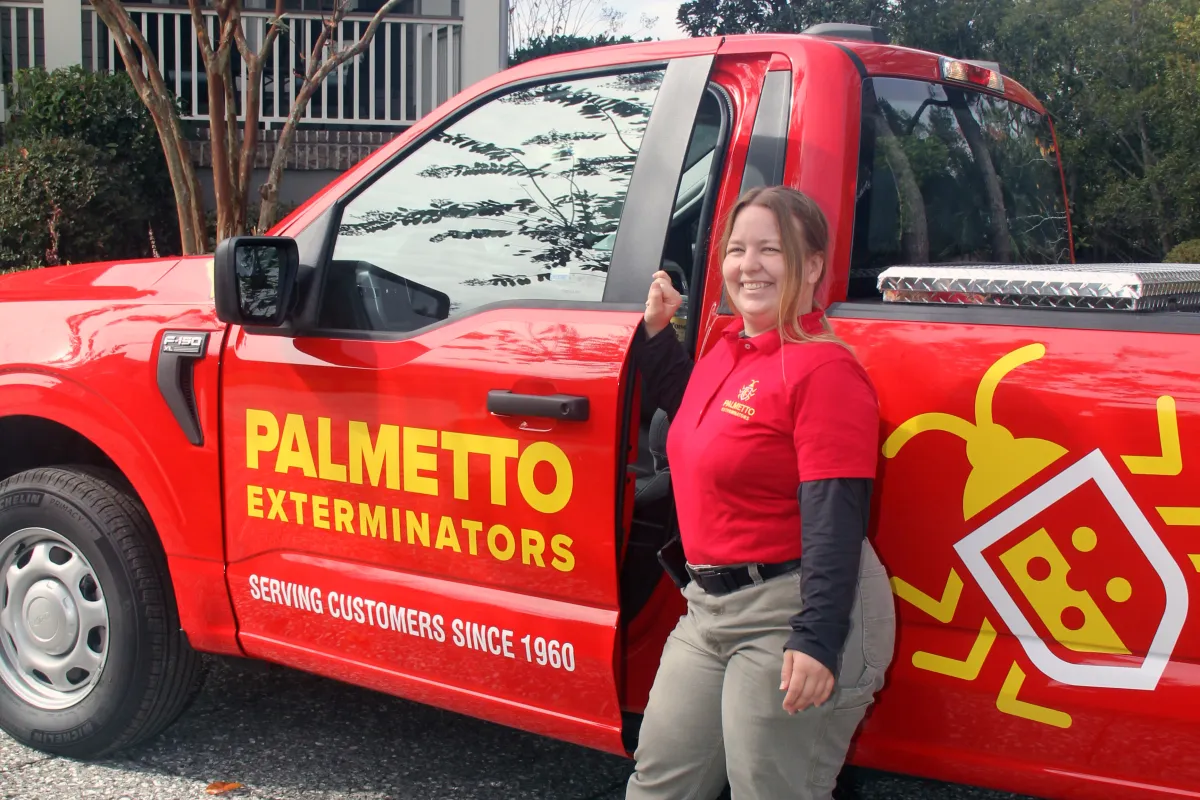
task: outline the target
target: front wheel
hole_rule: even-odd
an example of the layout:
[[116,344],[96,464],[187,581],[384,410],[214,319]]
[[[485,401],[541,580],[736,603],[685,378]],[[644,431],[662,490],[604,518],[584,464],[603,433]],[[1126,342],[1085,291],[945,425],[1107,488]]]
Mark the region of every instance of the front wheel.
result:
[[182,713],[198,692],[203,677],[199,655],[189,647],[180,628],[165,560],[146,511],[116,475],[89,468],[44,468],[26,472],[0,482],[0,727],[20,742],[48,753],[81,759],[101,757],[158,733]]

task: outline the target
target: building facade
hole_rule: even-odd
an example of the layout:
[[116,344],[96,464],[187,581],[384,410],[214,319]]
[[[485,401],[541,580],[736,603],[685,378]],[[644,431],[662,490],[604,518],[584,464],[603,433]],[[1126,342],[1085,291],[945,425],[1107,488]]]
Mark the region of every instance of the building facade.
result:
[[[508,55],[508,0],[401,0],[380,23],[368,47],[324,80],[303,111],[281,190],[282,201],[298,204],[338,174],[392,138],[465,87],[506,67]],[[79,64],[92,71],[125,69],[110,32],[87,0],[0,0],[0,123],[6,118],[6,98],[15,70],[36,65],[51,69]],[[194,133],[193,152],[198,167],[212,163],[207,140],[209,116],[206,78],[197,35],[186,0],[156,0],[124,4],[145,38],[166,83],[181,99],[185,119]],[[255,177],[261,182],[274,152],[274,142],[302,86],[306,61],[336,0],[285,0],[288,22],[265,67],[259,97],[260,137]],[[350,9],[335,35],[343,48],[355,43],[385,0],[350,0]],[[242,25],[248,46],[255,50],[262,41],[274,9],[274,0],[244,0]],[[234,97],[243,120],[247,101],[246,68],[235,48],[233,55]],[[216,13],[210,0],[203,11],[210,39],[219,39]]]

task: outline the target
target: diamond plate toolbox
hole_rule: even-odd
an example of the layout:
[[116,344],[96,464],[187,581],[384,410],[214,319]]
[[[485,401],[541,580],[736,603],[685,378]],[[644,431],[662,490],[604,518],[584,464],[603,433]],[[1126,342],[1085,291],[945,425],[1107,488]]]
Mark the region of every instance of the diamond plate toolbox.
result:
[[1200,309],[1200,264],[1169,264],[1099,263],[1095,264],[1034,265],[982,264],[934,265],[900,265],[887,268],[878,277],[878,288],[885,302],[960,305],[987,305],[1050,308],[1148,311]]

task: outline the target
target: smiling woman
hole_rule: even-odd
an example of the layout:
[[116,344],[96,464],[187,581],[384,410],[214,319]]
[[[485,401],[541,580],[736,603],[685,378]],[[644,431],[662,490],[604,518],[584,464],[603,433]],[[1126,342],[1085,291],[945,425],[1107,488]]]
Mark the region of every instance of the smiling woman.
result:
[[[731,214],[734,221],[725,234],[722,274],[728,298],[744,320],[746,335],[755,336],[778,326],[784,341],[806,341],[810,338],[799,321],[812,311],[815,288],[824,276],[828,229],[825,217],[814,201],[799,192],[783,192],[762,188],[747,193]],[[794,224],[780,224],[780,220],[788,220]]]
[[873,385],[852,352],[830,330],[812,298],[825,273],[827,226],[822,210],[807,196],[786,187],[763,187],[749,191],[733,209],[721,241],[722,274],[727,301],[740,317],[693,367],[667,324],[682,300],[665,271],[654,275],[635,355],[649,398],[672,418],[666,446],[677,500],[682,563],[662,551],[664,564],[683,590],[689,608],[668,640],[648,703],[626,797],[633,800],[715,796],[727,779],[734,794],[828,800],[853,735],[882,685],[894,644],[894,614],[888,577],[865,536],[878,452],[879,409]]

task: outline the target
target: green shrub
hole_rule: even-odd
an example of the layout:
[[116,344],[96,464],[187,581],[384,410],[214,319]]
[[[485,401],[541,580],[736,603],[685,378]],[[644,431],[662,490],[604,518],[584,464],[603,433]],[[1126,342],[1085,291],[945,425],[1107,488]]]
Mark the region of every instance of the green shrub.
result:
[[[18,70],[9,91],[10,118],[5,131],[5,141],[21,144],[43,139],[76,138],[100,150],[125,169],[131,187],[153,211],[151,216],[158,249],[163,253],[178,252],[178,224],[173,193],[163,152],[152,117],[125,73],[89,72],[77,65],[48,72],[42,68]],[[113,226],[120,224],[120,218],[113,216]],[[144,225],[137,235],[146,236]]]
[[150,208],[130,188],[131,179],[127,167],[102,150],[77,139],[44,139],[12,143],[0,148],[0,271],[102,260],[126,259],[152,256],[149,237]]
[[1183,242],[1174,247],[1167,255],[1163,261],[1167,263],[1177,263],[1200,264],[1200,239],[1192,239]]

